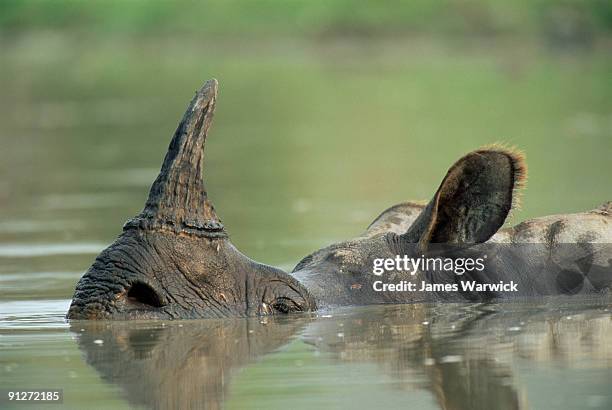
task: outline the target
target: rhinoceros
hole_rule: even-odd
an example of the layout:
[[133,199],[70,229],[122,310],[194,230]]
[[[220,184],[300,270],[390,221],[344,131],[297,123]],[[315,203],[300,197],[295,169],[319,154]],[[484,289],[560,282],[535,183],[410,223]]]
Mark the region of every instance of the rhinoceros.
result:
[[[152,186],[143,211],[125,224],[119,237],[99,255],[78,283],[67,315],[68,319],[168,319],[266,315],[308,311],[336,306],[412,302],[453,299],[481,300],[509,296],[502,291],[473,292],[460,290],[451,292],[380,292],[375,289],[378,281],[460,284],[469,280],[479,284],[512,279],[521,289],[517,296],[534,296],[563,293],[608,293],[612,280],[612,216],[612,201],[592,211],[532,219],[510,228],[502,229],[526,176],[526,165],[521,153],[499,146],[489,146],[469,153],[452,165],[432,199],[426,204],[407,202],[393,206],[376,218],[363,234],[351,240],[328,246],[304,258],[291,273],[251,260],[233,245],[206,192],[203,174],[204,145],[210,128],[217,100],[218,82],[210,79],[197,91],[173,136],[159,174]],[[407,272],[392,268],[383,279],[371,273],[375,260],[387,260],[407,255],[442,255],[447,252],[451,261],[457,261],[461,255],[473,255],[477,246],[488,246],[482,251],[491,254],[488,269],[463,275],[444,272]],[[450,247],[439,250],[440,243]]]

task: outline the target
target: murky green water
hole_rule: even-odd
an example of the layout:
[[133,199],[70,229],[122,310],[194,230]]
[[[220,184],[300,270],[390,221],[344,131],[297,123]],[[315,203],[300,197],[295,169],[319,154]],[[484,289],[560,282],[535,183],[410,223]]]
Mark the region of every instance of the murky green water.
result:
[[599,49],[555,53],[532,44],[441,44],[437,42],[348,39],[255,41],[230,39],[125,38],[47,33],[0,39],[0,385],[18,388],[63,388],[66,408],[150,408],[381,408],[385,407],[475,409],[510,408],[612,408],[612,318],[609,301],[552,300],[536,305],[360,307],[283,320],[190,321],[169,323],[68,324],[63,320],[75,283],[99,251],[116,237],[124,221],[140,210],[178,120],[195,89],[207,78],[217,77],[222,85],[215,121],[207,148],[206,176],[210,194],[236,245],[250,257],[288,269],[314,248],[360,233],[382,209],[406,199],[429,199],[451,163],[467,151],[492,142],[506,142],[526,150],[531,176],[515,221],[539,215],[590,209],[612,198],[610,179],[612,172],[612,55]]
[[[63,323],[66,301],[40,301],[29,307],[19,303],[1,303],[2,312],[0,336],[2,351],[2,385],[11,388],[30,387],[64,388],[64,406],[81,409],[95,403],[95,408],[281,408],[400,408],[507,409],[530,408],[553,409],[610,408],[612,399],[609,388],[612,375],[612,325],[610,302],[560,299],[529,305],[451,305],[434,306],[412,305],[345,309],[306,317],[159,322]],[[19,404],[8,408],[24,408]]]

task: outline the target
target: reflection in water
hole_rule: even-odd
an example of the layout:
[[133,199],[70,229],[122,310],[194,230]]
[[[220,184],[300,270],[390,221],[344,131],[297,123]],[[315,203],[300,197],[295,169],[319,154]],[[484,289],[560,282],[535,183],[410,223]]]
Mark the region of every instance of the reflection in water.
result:
[[[190,321],[164,324],[144,323],[90,324],[81,332],[82,324],[76,323],[71,327],[79,336],[79,347],[85,351],[87,360],[101,375],[104,380],[121,386],[131,404],[157,408],[222,408],[228,398],[229,386],[237,370],[248,365],[257,358],[288,344],[297,337],[319,353],[316,360],[347,366],[373,362],[381,374],[391,378],[394,392],[409,400],[415,389],[428,391],[437,407],[444,409],[514,409],[534,407],[531,403],[539,393],[536,387],[524,384],[524,368],[555,366],[571,370],[582,368],[612,369],[612,354],[608,342],[612,337],[612,319],[609,301],[594,303],[583,300],[580,308],[570,308],[578,301],[555,299],[554,305],[505,304],[501,305],[467,305],[449,304],[441,306],[410,305],[355,308],[316,318],[299,317],[269,319],[265,325],[256,320]],[[606,409],[612,402],[602,379],[601,386],[590,386],[600,393],[590,403]],[[284,377],[304,378],[299,368],[282,369]],[[356,387],[360,380],[352,380]]]
[[350,315],[345,322],[341,340],[336,335],[337,327],[324,323],[316,323],[308,331],[320,349],[334,351],[339,361],[372,361],[378,363],[386,374],[390,374],[401,383],[416,379],[425,380],[419,385],[431,392],[441,409],[516,409],[529,407],[526,392],[517,382],[516,366],[518,361],[525,359],[538,362],[554,362],[556,366],[612,367],[612,353],[608,345],[612,332],[612,318],[606,307],[590,307],[585,310],[531,306],[527,304],[513,305],[457,305],[453,304],[434,307],[414,306],[399,306],[386,308],[384,315],[364,315],[357,313]]
[[79,347],[85,351],[87,362],[97,370],[105,381],[115,383],[122,387],[130,404],[157,409],[219,408],[224,400],[227,387],[234,372],[256,358],[284,345],[305,323],[305,319],[295,318],[297,320],[267,320],[261,323],[257,320],[214,320],[161,323],[151,322],[89,323],[75,322],[70,330],[77,332]]

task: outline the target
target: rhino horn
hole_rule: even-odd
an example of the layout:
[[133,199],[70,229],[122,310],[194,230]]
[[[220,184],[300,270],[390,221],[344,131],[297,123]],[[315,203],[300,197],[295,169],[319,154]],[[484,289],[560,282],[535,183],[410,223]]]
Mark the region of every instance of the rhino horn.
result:
[[189,105],[171,141],[160,172],[152,186],[144,209],[139,215],[126,223],[124,229],[135,228],[154,230],[168,230],[177,233],[186,233],[211,237],[225,236],[225,231],[220,219],[217,215],[211,202],[208,198],[203,178],[204,150],[205,141],[212,122],[216,103],[218,88],[218,81],[212,78],[199,89]]

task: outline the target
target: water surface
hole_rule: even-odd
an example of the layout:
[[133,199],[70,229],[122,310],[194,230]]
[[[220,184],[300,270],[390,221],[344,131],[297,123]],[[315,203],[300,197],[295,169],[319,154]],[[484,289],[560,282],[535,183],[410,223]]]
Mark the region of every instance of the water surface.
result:
[[612,332],[610,301],[572,298],[551,298],[537,303],[413,305],[354,308],[291,317],[156,322],[74,322],[69,325],[62,318],[69,301],[39,301],[34,309],[25,302],[1,303],[0,342],[2,349],[2,386],[64,388],[64,406],[77,409],[96,399],[96,408],[285,408],[290,404],[291,408],[398,408],[511,409],[534,408],[550,409],[611,408],[612,398],[608,385],[612,377],[612,353],[609,342]]

